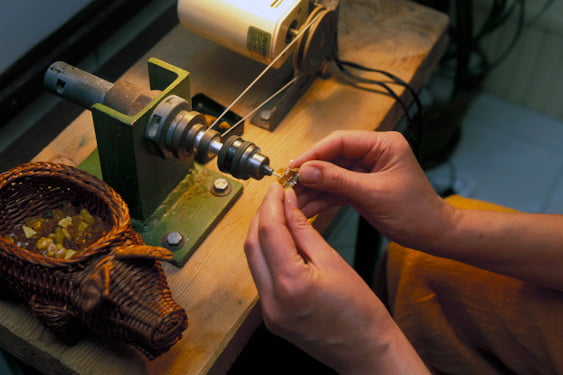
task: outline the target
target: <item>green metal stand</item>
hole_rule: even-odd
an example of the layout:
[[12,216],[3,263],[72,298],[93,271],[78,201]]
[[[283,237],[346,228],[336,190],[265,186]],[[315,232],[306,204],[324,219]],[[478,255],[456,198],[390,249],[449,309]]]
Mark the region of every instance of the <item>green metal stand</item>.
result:
[[[210,171],[195,163],[193,157],[183,160],[171,158],[165,159],[152,150],[145,139],[146,128],[153,110],[170,95],[176,95],[186,99],[191,107],[188,72],[156,59],[149,59],[148,64],[150,88],[161,92],[138,112],[133,115],[127,115],[100,103],[96,103],[90,108],[93,116],[98,149],[81,164],[80,168],[102,178],[119,193],[128,204],[134,228],[143,236],[145,242],[150,245],[167,247],[175,254],[175,264],[182,266],[211,230],[242,193],[242,184],[221,174]],[[221,191],[213,188],[217,180]]]
[[[213,228],[241,195],[243,189],[240,183],[221,174],[209,170],[198,164],[194,164],[194,166],[184,178],[147,219],[143,220],[132,219],[133,228],[143,236],[144,241],[149,245],[166,247],[174,253],[174,265],[182,266],[203,241]],[[97,149],[78,167],[101,178],[101,171]],[[225,194],[217,195],[213,190],[213,184],[218,179],[223,179],[229,182],[229,188]],[[178,243],[167,243],[167,235],[175,235]]]

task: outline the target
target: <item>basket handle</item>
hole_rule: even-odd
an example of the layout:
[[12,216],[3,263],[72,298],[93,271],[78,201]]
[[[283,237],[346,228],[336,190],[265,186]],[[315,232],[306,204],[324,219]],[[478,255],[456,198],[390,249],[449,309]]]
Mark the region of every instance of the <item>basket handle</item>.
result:
[[146,245],[128,244],[130,245],[117,246],[113,248],[112,255],[117,259],[139,258],[144,259],[151,259],[165,261],[173,261],[174,257],[171,251],[166,248]]

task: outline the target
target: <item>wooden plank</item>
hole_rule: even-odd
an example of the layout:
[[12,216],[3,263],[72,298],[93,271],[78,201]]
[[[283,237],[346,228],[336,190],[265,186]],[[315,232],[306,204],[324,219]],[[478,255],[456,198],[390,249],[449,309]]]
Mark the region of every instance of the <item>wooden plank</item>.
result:
[[[266,190],[273,180],[266,178],[260,181],[244,181],[244,194],[190,259],[183,268],[165,265],[173,296],[188,312],[189,325],[184,338],[167,353],[153,361],[147,361],[140,355],[127,347],[92,338],[71,347],[64,346],[34,318],[23,304],[0,301],[0,342],[3,347],[48,374],[106,374],[123,373],[146,374],[189,374],[224,373],[260,320],[257,308],[258,296],[243,253],[243,243],[250,222]],[[429,75],[443,51],[448,20],[445,15],[410,2],[393,0],[346,0],[341,2],[339,41],[342,58],[392,72],[419,88]],[[339,76],[333,74],[327,79],[317,79],[291,112],[273,133],[247,124],[244,137],[261,147],[263,153],[270,156],[274,168],[283,167],[294,157],[331,132],[338,129],[391,129],[402,115],[400,109],[392,99],[377,92],[363,90],[349,85]],[[264,67],[177,27],[125,74],[124,78],[147,87],[145,58],[154,56],[190,71],[192,94],[203,92],[224,105],[230,103]],[[34,159],[78,164],[96,147],[90,112],[85,112]],[[279,77],[274,76],[233,109],[243,115],[269,95]],[[212,160],[208,168],[216,169]]]

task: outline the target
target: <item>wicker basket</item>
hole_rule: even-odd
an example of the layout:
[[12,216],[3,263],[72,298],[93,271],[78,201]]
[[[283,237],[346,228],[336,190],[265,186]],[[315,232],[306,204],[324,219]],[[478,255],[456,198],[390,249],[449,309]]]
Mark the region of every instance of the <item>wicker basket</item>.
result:
[[[40,162],[24,164],[0,175],[0,287],[4,286],[27,301],[38,318],[68,343],[76,342],[81,325],[98,334],[134,346],[151,359],[165,352],[180,339],[187,326],[186,312],[172,298],[160,261],[173,259],[172,253],[163,248],[147,246],[143,242],[141,236],[132,229],[128,208],[119,195],[103,181],[81,170],[60,164]],[[56,259],[15,245],[2,237],[15,229],[26,218],[60,206],[65,201],[87,209],[90,213],[103,219],[109,229],[102,237],[68,260]]]

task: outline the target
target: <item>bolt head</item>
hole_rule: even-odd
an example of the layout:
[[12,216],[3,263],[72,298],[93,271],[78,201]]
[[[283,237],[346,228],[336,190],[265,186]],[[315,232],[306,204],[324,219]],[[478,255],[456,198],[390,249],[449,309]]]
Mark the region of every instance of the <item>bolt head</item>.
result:
[[272,111],[268,109],[267,109],[260,111],[260,119],[264,121],[270,121],[272,116]]
[[178,232],[168,232],[166,236],[166,244],[170,246],[175,247],[180,246],[184,238],[182,234]]
[[229,183],[226,179],[222,178],[216,178],[213,183],[213,187],[214,191],[218,193],[222,193],[226,192],[229,187]]

